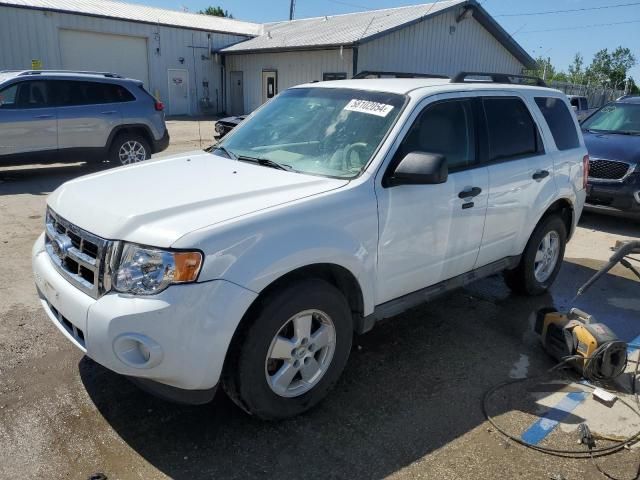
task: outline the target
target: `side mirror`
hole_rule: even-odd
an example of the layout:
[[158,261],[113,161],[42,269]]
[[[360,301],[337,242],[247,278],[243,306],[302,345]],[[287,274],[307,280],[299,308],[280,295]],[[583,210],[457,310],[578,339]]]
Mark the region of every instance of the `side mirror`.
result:
[[446,163],[446,159],[442,154],[428,153],[419,151],[415,151],[407,154],[400,162],[395,169],[391,176],[386,179],[385,186],[410,185],[418,185],[437,184],[446,183],[448,176],[448,168]]

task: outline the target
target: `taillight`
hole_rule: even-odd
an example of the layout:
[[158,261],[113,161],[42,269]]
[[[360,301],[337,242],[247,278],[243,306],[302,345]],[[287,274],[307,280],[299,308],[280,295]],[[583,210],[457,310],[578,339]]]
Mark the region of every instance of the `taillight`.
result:
[[162,102],[158,101],[156,101],[155,104],[155,110],[158,111],[163,111],[164,109],[164,104]]
[[589,155],[585,155],[583,158],[583,188],[585,189],[587,188],[589,173]]

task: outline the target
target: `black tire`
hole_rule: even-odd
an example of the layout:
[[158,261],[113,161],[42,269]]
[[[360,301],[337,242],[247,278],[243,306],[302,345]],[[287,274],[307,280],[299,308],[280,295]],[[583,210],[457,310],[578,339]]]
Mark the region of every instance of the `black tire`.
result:
[[[339,378],[347,362],[351,349],[353,332],[351,311],[345,297],[334,286],[320,279],[310,279],[286,286],[269,295],[261,302],[259,310],[241,326],[231,347],[225,363],[222,385],[229,397],[246,412],[264,420],[277,420],[293,417],[310,409],[323,399]],[[276,393],[268,383],[266,361],[272,341],[290,319],[299,313],[312,308],[324,312],[331,318],[335,332],[335,346],[332,357],[324,374],[310,390],[296,397],[285,397]]]
[[[151,158],[151,148],[149,143],[144,136],[134,133],[120,133],[113,140],[110,147],[108,157],[109,162],[117,166],[135,163]],[[129,142],[133,142],[141,147],[144,152],[144,158],[138,158],[133,161],[126,162],[120,159],[120,151]]]
[[[516,269],[503,272],[505,281],[511,290],[517,293],[525,295],[533,296],[542,294],[548,290],[553,283],[558,274],[562,264],[566,245],[567,233],[564,221],[558,215],[550,215],[541,221],[532,234],[523,253],[520,263]],[[547,278],[542,281],[537,280],[535,273],[535,258],[542,240],[549,232],[556,232],[559,239],[559,254],[555,265]]]

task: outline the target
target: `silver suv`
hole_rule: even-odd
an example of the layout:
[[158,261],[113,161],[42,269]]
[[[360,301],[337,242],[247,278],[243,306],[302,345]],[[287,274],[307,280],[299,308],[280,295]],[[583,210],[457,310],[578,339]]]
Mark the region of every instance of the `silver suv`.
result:
[[112,73],[59,71],[28,71],[0,71],[0,164],[49,161],[100,161],[106,159],[113,163],[128,164],[148,159],[152,154],[166,149],[169,143],[169,137],[164,118],[164,106],[147,92],[140,81],[121,77]]

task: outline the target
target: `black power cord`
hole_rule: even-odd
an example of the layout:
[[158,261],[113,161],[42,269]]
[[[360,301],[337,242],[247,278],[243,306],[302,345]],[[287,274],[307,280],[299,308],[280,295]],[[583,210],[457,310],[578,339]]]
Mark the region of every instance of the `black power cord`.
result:
[[[483,413],[488,422],[501,434],[511,440],[527,448],[546,454],[565,458],[582,459],[591,458],[596,468],[602,475],[611,480],[620,480],[604,471],[596,461],[596,457],[608,455],[627,448],[640,441],[640,430],[623,440],[615,441],[613,445],[596,448],[592,442],[587,443],[588,450],[569,450],[552,448],[531,444],[512,434],[503,429],[489,413],[489,401],[495,392],[508,386],[542,378],[555,371],[567,368],[569,363],[578,359],[583,359],[588,362],[597,359],[606,349],[598,353],[598,348],[591,357],[572,356],[564,358],[561,362],[541,375],[506,381],[496,385],[485,392],[482,404]],[[640,362],[635,362],[636,366],[633,376],[633,383],[632,390],[638,410],[627,401],[618,396],[618,400],[640,418],[640,401],[636,385],[640,366]],[[640,463],[633,479],[640,480]],[[591,389],[597,388],[589,384],[580,384]],[[595,380],[599,383],[603,380]]]

